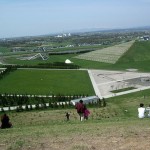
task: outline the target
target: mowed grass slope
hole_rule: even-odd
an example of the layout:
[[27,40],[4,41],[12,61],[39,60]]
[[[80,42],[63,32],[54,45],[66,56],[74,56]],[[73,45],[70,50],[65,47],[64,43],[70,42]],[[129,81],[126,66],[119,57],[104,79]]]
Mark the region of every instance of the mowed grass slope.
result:
[[[130,149],[137,150],[150,149],[150,140],[149,136],[150,132],[149,122],[149,118],[138,119],[137,114],[137,108],[139,107],[139,103],[143,102],[147,107],[149,103],[150,95],[148,91],[141,91],[141,92],[108,99],[107,102],[107,106],[99,108],[97,107],[88,109],[92,112],[90,113],[89,120],[82,122],[79,121],[79,117],[74,108],[70,109],[46,110],[15,113],[17,112],[9,112],[8,114],[10,117],[11,121],[14,125],[12,129],[0,130],[0,134],[1,138],[0,143],[0,149],[3,150],[9,149],[14,150],[21,150],[19,149],[28,150],[30,149],[35,150],[48,149],[57,150],[61,149],[68,150],[110,150],[114,149],[118,150],[120,149],[125,150]],[[66,112],[70,112],[70,121],[68,122],[66,121],[65,114]],[[145,95],[145,97],[142,96]]]
[[1,80],[0,81],[0,93],[27,94],[47,95],[58,94],[66,95],[83,94],[93,95],[95,94],[87,71],[71,70],[38,70],[30,69],[28,70],[18,70],[14,72],[12,72]]
[[135,68],[139,70],[140,71],[150,71],[150,66],[149,68],[150,60],[150,41],[144,41],[142,42],[135,42],[132,46],[126,53],[123,57],[121,57],[119,61],[116,63],[114,68],[118,69],[122,69]]
[[84,68],[105,69],[112,70],[124,70],[132,68],[138,69],[139,71],[148,72],[150,71],[150,66],[149,68],[150,62],[150,41],[144,41],[142,42],[136,41],[130,48],[115,64],[101,63],[92,61],[82,60],[77,60],[79,61],[73,60],[73,62],[74,62],[78,65],[83,67]]
[[144,41],[142,42],[136,41],[129,49],[115,64],[103,63],[98,62],[94,61],[86,60],[81,60],[73,58],[72,59],[73,62],[78,65],[84,68],[100,69],[113,70],[124,70],[132,68],[138,69],[139,71],[148,72],[150,71],[150,66],[149,68],[150,62],[150,41]]
[[76,57],[76,58],[81,59],[87,60],[91,60],[95,61],[108,63],[115,64],[122,55],[131,47],[134,42],[135,41],[131,41],[129,42],[123,43],[113,46],[98,50],[97,50],[83,54],[81,54],[77,56]]

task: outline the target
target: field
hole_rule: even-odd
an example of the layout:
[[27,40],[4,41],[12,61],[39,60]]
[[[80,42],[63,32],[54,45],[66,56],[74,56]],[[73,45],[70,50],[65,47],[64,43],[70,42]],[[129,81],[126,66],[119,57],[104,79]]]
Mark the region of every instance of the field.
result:
[[17,93],[18,94],[47,95],[58,94],[67,95],[82,94],[89,95],[93,95],[95,94],[90,80],[87,71],[71,70],[36,70],[30,69],[28,70],[18,70],[9,74],[1,80],[0,81],[0,93],[6,93],[13,94]]
[[[119,150],[125,150],[129,149],[136,150],[150,149],[150,140],[149,136],[150,132],[149,123],[149,118],[141,119],[137,119],[137,110],[139,103],[144,101],[146,107],[147,105],[148,107],[150,95],[148,91],[140,91],[142,92],[126,95],[119,97],[108,99],[106,107],[96,108],[88,108],[91,112],[89,120],[82,122],[81,123],[75,109],[70,109],[46,110],[26,112],[19,112],[21,113],[12,112],[8,113],[12,122],[14,126],[12,129],[0,130],[1,141],[0,142],[0,149],[3,150],[9,149],[7,150],[35,150],[48,149],[57,150],[61,149],[70,150],[110,150],[114,149]],[[65,112],[70,112],[70,121],[66,121]],[[143,95],[147,95],[144,99]]]
[[[80,122],[77,114],[75,108],[57,109],[48,108],[44,110],[37,110],[18,112],[7,112],[13,125],[11,129],[0,130],[0,150],[58,150],[62,149],[67,150],[146,150],[150,149],[150,125],[149,127],[150,118],[138,119],[137,114],[137,109],[140,103],[144,103],[146,108],[150,103],[150,90],[146,90],[122,96],[113,97],[106,100],[106,107],[88,107],[91,113],[88,120]],[[55,94],[83,94],[93,95],[94,93],[87,71],[67,70],[18,70],[11,73],[5,77],[0,81],[0,92],[27,94],[40,94],[44,95]],[[52,56],[45,62],[54,62],[58,61],[63,62],[68,58],[75,64],[79,65],[83,68],[101,69],[120,70],[133,69],[138,69],[138,71],[149,72],[150,70],[149,63],[150,65],[150,42],[135,42],[129,50],[114,64],[104,63],[86,60],[80,60],[73,57],[77,54],[72,55]],[[14,57],[4,58],[10,63],[27,64],[38,64],[41,60],[29,61],[22,61],[18,60]],[[66,121],[65,113],[70,112],[70,121]]]
[[0,53],[5,53],[10,52],[10,48],[5,48],[7,47],[0,46]]
[[131,68],[135,68],[139,70],[140,71],[150,71],[149,65],[148,65],[150,62],[150,54],[149,56],[150,52],[149,50],[150,48],[150,42],[148,41],[146,42],[137,42],[134,44],[133,45],[127,53],[121,58],[120,59],[116,64],[115,67],[119,69],[120,68],[125,69],[126,67],[126,69],[130,67]]
[[[99,69],[118,70],[125,70],[130,68],[134,68],[139,70],[140,71],[149,72],[150,70],[149,63],[150,65],[150,50],[149,52],[150,46],[150,42],[148,41],[144,41],[142,42],[136,41],[124,55],[114,64],[104,63],[95,61],[78,59],[74,57],[78,56],[77,54],[59,55],[50,55],[48,60],[44,61],[42,61],[42,63],[55,62],[65,62],[66,59],[70,59],[74,64],[78,65],[82,68],[95,69]],[[15,58],[19,57],[15,55],[16,56],[6,56],[2,59],[4,59],[6,63],[19,64],[28,64],[33,65],[41,63],[41,60],[22,61]],[[142,52],[142,56],[141,54]]]
[[149,63],[150,65],[150,50],[149,52],[150,46],[150,41],[138,42],[137,40],[124,55],[114,64],[105,63],[95,62],[97,61],[80,60],[76,61],[75,59],[71,60],[80,66],[81,66],[84,68],[103,69],[114,70],[125,70],[131,68],[138,69],[138,71],[149,72],[150,70]]
[[106,48],[98,50],[93,51],[88,53],[79,55],[74,58],[89,60],[101,62],[115,64],[122,55],[127,52],[134,42],[135,41],[129,41],[131,42],[122,43],[118,45],[113,46]]

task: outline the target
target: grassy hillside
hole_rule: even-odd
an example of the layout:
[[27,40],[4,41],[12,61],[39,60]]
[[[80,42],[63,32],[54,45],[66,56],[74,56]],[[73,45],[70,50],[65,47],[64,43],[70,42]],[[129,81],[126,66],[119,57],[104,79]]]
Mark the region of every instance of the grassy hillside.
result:
[[113,46],[102,49],[97,50],[87,53],[78,55],[78,56],[75,57],[79,59],[89,60],[107,63],[114,64],[115,64],[122,55],[133,45],[134,41],[130,41],[130,42],[123,43]]
[[149,56],[150,52],[150,41],[144,41],[142,42],[135,42],[131,49],[127,52],[126,51],[126,55],[123,55],[125,56],[121,58],[120,62],[132,62],[145,61],[150,60],[150,54]]
[[121,69],[134,68],[139,69],[141,71],[150,71],[150,66],[149,68],[150,60],[150,42],[148,41],[144,41],[146,42],[135,42],[130,49],[126,53],[115,65],[116,68],[120,69],[123,68]]
[[102,69],[117,70],[125,70],[130,68],[134,68],[139,70],[140,71],[149,72],[150,70],[149,63],[150,65],[150,41],[138,42],[137,40],[131,47],[117,62],[118,63],[113,64],[103,63],[92,61],[85,60],[81,60],[73,58],[72,61],[78,65],[84,68]]
[[95,94],[87,71],[71,70],[18,70],[16,71],[11,73],[5,77],[1,80],[0,81],[0,93],[11,93],[26,94],[49,95],[56,94],[71,95],[78,94],[93,95]]
[[[147,91],[142,91],[139,93],[134,93],[127,95],[119,97],[111,98],[107,100],[107,106],[99,108],[88,108],[91,112],[89,120],[82,122],[81,123],[75,109],[70,109],[46,110],[15,113],[17,112],[9,112],[8,114],[10,117],[11,121],[14,125],[12,129],[0,130],[1,141],[0,142],[0,149],[3,150],[9,149],[14,150],[18,150],[22,149],[25,150],[34,149],[38,150],[45,149],[60,150],[58,149],[73,150],[97,150],[101,149],[105,150],[120,149],[124,150],[128,149],[132,149],[141,150],[150,148],[149,141],[150,128],[149,127],[149,118],[141,119],[137,119],[137,109],[140,102],[143,102],[147,107],[149,103],[150,95]],[[65,112],[70,112],[70,120],[71,121],[67,122],[65,116]],[[144,93],[147,97],[143,98]]]
[[[106,107],[101,107],[89,108],[91,113],[88,121],[80,122],[79,117],[74,108],[66,109],[59,109],[55,110],[49,109],[39,111],[30,111],[17,113],[15,112],[7,112],[13,125],[11,129],[0,130],[0,149],[5,150],[58,150],[62,149],[67,150],[115,150],[144,150],[150,149],[150,140],[149,136],[150,132],[149,121],[150,118],[138,119],[137,116],[137,109],[140,103],[144,103],[147,107],[150,103],[150,94],[149,90],[146,90],[135,93],[107,99],[107,103]],[[51,92],[56,92],[68,94],[73,94],[79,92],[79,94],[83,93],[93,94],[93,89],[91,89],[91,84],[88,75],[86,71],[60,71],[22,70],[18,70],[10,74],[0,81],[0,92],[20,93],[25,92],[26,93],[30,92],[38,94],[48,94]],[[110,69],[123,70],[129,68],[135,68],[141,71],[150,71],[149,63],[150,65],[150,42],[136,42],[124,56],[114,65],[90,61],[79,60],[72,58],[74,55],[53,56],[47,61],[64,61],[64,59],[69,58],[75,63],[85,68]],[[70,112],[70,121],[66,121],[65,114],[66,112]],[[55,87],[56,82],[58,86]]]

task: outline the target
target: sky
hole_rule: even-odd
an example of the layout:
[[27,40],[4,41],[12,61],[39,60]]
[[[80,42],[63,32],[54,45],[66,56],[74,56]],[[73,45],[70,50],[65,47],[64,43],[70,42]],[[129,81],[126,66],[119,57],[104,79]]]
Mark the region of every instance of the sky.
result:
[[129,28],[135,27],[150,26],[150,0],[0,0],[0,38],[15,37],[26,36],[30,36],[50,34],[57,33],[63,33],[70,32],[75,30],[90,29],[96,28],[99,29]]

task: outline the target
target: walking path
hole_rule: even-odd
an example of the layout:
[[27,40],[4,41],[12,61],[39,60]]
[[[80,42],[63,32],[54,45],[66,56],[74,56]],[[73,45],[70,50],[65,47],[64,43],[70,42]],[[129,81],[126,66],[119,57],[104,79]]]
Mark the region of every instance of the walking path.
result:
[[102,96],[100,90],[99,90],[96,82],[93,75],[91,70],[88,70],[89,75],[93,86],[95,92],[97,96],[101,99],[102,99]]

